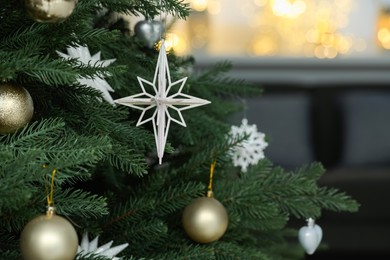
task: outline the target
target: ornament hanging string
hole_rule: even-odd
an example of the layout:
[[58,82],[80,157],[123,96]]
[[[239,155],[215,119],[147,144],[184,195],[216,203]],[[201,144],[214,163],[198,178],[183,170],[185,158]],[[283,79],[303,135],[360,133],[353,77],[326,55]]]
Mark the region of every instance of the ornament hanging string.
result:
[[[46,184],[46,188],[47,198],[48,207],[53,207],[54,205],[54,201],[53,197],[54,191],[54,183],[55,175],[57,171],[55,168],[54,168],[51,175],[50,187],[50,191],[47,186]],[[44,163],[43,168],[45,168],[48,166],[45,164]]]
[[207,197],[212,198],[213,196],[212,186],[213,184],[213,179],[214,171],[216,163],[216,160],[214,159],[211,164],[210,167],[210,172],[209,183],[208,188]]
[[49,206],[54,206],[53,193],[54,195],[54,181],[55,175],[57,171],[56,169],[53,169],[51,179],[50,192],[47,197],[48,205]]

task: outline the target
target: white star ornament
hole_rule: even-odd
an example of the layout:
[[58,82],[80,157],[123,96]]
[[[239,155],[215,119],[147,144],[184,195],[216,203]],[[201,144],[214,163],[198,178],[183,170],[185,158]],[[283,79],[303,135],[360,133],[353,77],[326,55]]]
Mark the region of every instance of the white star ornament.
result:
[[[186,82],[187,77],[181,79],[171,83],[171,80],[164,41],[163,40],[161,45],[153,81],[153,83],[140,77],[137,77],[139,83],[143,93],[141,93],[114,100],[114,102],[123,105],[142,110],[137,126],[139,126],[152,120],[156,144],[158,158],[161,165],[164,152],[168,133],[171,121],[183,126],[186,127],[186,124],[182,115],[181,111],[204,105],[211,103],[210,101],[198,98],[182,93],[181,92]],[[176,93],[172,94],[169,93],[172,87],[179,85],[179,89]],[[173,118],[169,110],[170,109],[174,110],[178,116],[178,118]],[[155,109],[151,116],[146,115],[147,111],[151,111]],[[145,89],[150,88],[153,93],[151,94]]]
[[[117,59],[101,60],[101,53],[100,51],[92,56],[91,55],[88,47],[84,46],[77,45],[77,47],[68,47],[67,50],[68,54],[65,54],[58,51],[57,52],[60,56],[66,59],[70,59],[75,58],[78,60],[79,64],[86,65],[92,65],[96,66],[107,67]],[[104,99],[111,104],[115,106],[115,104],[109,92],[114,92],[114,91],[104,78],[103,75],[98,74],[91,78],[86,78],[79,76],[78,81],[80,84],[88,86],[101,92]]]
[[117,253],[118,254],[126,248],[129,244],[127,243],[113,247],[110,246],[114,243],[111,241],[101,246],[98,246],[98,244],[99,236],[95,237],[92,241],[89,241],[88,234],[87,232],[83,234],[83,235],[81,243],[78,247],[77,253],[79,254],[77,258],[75,259],[80,259],[80,257],[84,257],[85,256],[90,257],[94,255],[95,256],[103,256],[108,258],[112,260],[118,260],[122,258],[116,257]]

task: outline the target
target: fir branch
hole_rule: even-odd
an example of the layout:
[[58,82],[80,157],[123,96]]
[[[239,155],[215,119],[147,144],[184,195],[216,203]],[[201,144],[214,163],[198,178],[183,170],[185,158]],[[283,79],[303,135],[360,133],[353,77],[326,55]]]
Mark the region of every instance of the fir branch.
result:
[[20,72],[28,75],[43,83],[56,86],[63,85],[70,85],[75,83],[78,77],[78,72],[71,66],[59,59],[53,60],[47,54],[44,58],[39,56],[33,57],[24,64],[23,68],[20,69]]
[[[107,77],[108,78],[112,75],[119,75],[124,73],[127,71],[127,67],[122,65],[113,65],[106,67],[102,64],[99,65],[100,61],[98,61],[94,64],[89,64],[85,65],[83,64],[77,65],[77,68],[79,72],[79,76],[81,77],[88,78],[92,79],[97,77],[105,79],[103,78]],[[100,91],[99,90],[99,95],[101,95]]]
[[356,212],[359,210],[360,204],[349,195],[343,192],[338,189],[329,187],[320,187],[317,194],[313,199],[313,200],[317,205],[325,210],[333,211],[338,212]]
[[6,0],[2,0],[0,3],[0,26],[1,30],[0,37],[1,38],[7,35],[14,33],[17,28],[27,27],[31,25],[32,21],[26,14],[24,7],[24,2],[20,1]]
[[[8,250],[4,250],[4,251],[0,249],[0,259],[15,260],[20,260],[21,258],[20,250],[18,249],[13,250],[15,251]],[[1,247],[1,243],[0,245]]]
[[[143,221],[127,227],[124,231],[123,229],[119,232],[129,239],[133,241],[138,241],[142,243],[134,243],[132,246],[132,250],[135,255],[140,255],[145,254],[142,252],[152,251],[157,250],[165,242],[167,238],[168,228],[166,224],[162,220],[156,219],[150,219],[148,218],[143,220]],[[152,238],[154,239],[147,239]]]
[[26,50],[26,55],[32,56],[32,53],[37,53],[35,50],[39,49],[42,50],[41,46],[45,41],[44,37],[33,37],[43,32],[46,26],[38,23],[35,23],[30,26],[26,27],[27,28],[21,27],[16,31],[9,35],[3,38],[0,42],[0,49],[10,51],[14,50],[22,49]]
[[[12,160],[7,160],[1,161],[0,166],[0,196],[3,198],[8,198],[5,200],[0,200],[0,215],[11,212],[14,210],[18,210],[21,207],[25,206],[29,203],[29,199],[36,190],[36,188],[30,183],[36,180],[36,175],[34,170],[39,166],[34,163],[35,154],[30,154],[26,156],[20,155],[16,158],[12,158]],[[2,159],[4,157],[0,155]]]
[[[2,137],[4,143],[1,144],[6,151],[10,151],[15,158],[20,154],[27,154],[31,153],[35,154],[41,163],[45,162],[54,165],[58,168],[62,168],[75,167],[79,165],[95,163],[103,158],[106,154],[107,150],[111,150],[111,144],[108,138],[100,136],[92,137],[79,136],[72,132],[64,132],[64,122],[59,119],[50,119],[39,122],[35,122],[30,127],[26,127],[18,134]],[[63,177],[72,177],[63,175]]]
[[122,36],[119,31],[110,31],[106,29],[100,28],[97,29],[93,28],[94,29],[89,29],[84,31],[80,33],[78,38],[80,42],[84,42],[89,46],[96,46],[108,44],[112,44],[114,42],[118,41]]
[[127,173],[131,173],[139,177],[147,174],[147,165],[145,159],[145,157],[139,154],[133,149],[124,149],[123,145],[115,145],[110,153],[108,154],[107,159],[108,162],[115,167]]
[[117,228],[120,230],[120,226],[125,226],[129,225],[128,223],[136,222],[137,220],[141,220],[143,217],[143,212],[145,212],[145,208],[150,208],[152,202],[142,199],[133,200],[135,199],[131,199],[123,203],[119,203],[121,202],[115,204],[111,203],[111,205],[116,205],[112,210],[111,208],[111,213],[109,217],[105,219],[102,225],[102,230],[111,229],[109,230]]
[[93,218],[99,218],[109,213],[108,211],[107,202],[106,198],[98,196],[82,190],[76,190],[70,188],[63,190],[55,189],[55,194],[54,194],[57,211],[59,214],[67,216],[75,216],[88,219]]
[[50,147],[46,147],[48,163],[49,162],[54,165],[57,165],[59,169],[61,168],[74,167],[79,165],[88,164],[92,165],[98,162],[104,158],[112,147],[109,138],[102,136],[87,137],[85,136],[78,136],[74,133],[64,134],[63,139],[57,140],[56,145],[51,148]]
[[102,6],[106,8],[115,12],[126,14],[132,14],[137,16],[140,14],[144,15],[146,19],[147,18],[153,19],[157,16],[164,12],[181,19],[185,19],[189,14],[189,4],[183,1],[173,0],[165,0],[161,6],[160,2],[155,0],[130,0],[132,1],[124,0],[101,0]]
[[[112,145],[111,149],[107,151],[107,157],[104,158],[108,163],[125,172],[140,176],[147,174],[146,170],[147,166],[145,158],[145,154],[147,150],[154,149],[155,142],[153,136],[147,131],[141,128],[134,127],[129,123],[119,121],[126,118],[128,114],[125,108],[114,108],[103,103],[99,103],[95,105],[93,104],[90,106],[86,105],[83,110],[85,117],[78,119],[74,122],[75,127],[79,125],[79,121],[84,123],[84,127],[77,129],[83,133],[96,133],[96,135],[104,135],[108,137]],[[137,150],[132,148],[137,146]]]
[[18,133],[0,136],[0,141],[1,145],[6,149],[7,147],[15,149],[15,148],[19,147],[22,149],[27,149],[31,143],[34,143],[36,147],[43,146],[48,142],[53,142],[49,140],[51,140],[57,136],[62,132],[65,125],[63,119],[57,118],[51,118],[38,121],[36,121],[28,125],[23,128]]
[[173,185],[175,186],[170,186],[164,189],[164,195],[160,192],[155,193],[155,204],[153,208],[153,214],[157,216],[161,216],[168,215],[182,209],[189,204],[193,199],[197,197],[204,196],[205,190],[205,186],[198,183],[189,182],[187,183],[180,183]]
[[205,247],[200,245],[196,245],[192,244],[188,245],[184,244],[186,245],[172,245],[169,249],[171,250],[166,250],[154,253],[154,259],[168,260],[173,259],[178,259],[176,260],[183,259],[214,259],[213,254],[213,249],[209,247]]
[[252,259],[266,260],[270,260],[274,258],[272,258],[261,251],[253,248],[247,247],[244,245],[233,244],[233,243],[222,242],[213,245],[215,259],[233,260],[237,260],[242,259],[242,256],[245,255],[245,258]]

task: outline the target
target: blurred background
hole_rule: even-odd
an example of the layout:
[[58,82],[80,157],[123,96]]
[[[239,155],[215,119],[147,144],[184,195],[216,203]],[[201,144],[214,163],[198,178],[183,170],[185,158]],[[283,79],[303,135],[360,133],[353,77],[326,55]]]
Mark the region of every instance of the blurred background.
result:
[[389,15],[390,1],[382,0],[375,0],[371,1],[361,0],[245,0],[238,1],[227,0],[191,0],[192,13],[187,21],[177,21],[167,37],[171,38],[173,47],[178,54],[188,54],[214,56],[240,56],[253,57],[257,56],[286,57],[310,57],[331,59],[342,56],[357,57],[381,56],[384,49],[390,49],[390,24]]
[[[217,62],[228,60],[233,66],[229,76],[251,82],[264,90],[260,96],[237,101],[245,106],[245,111],[232,119],[232,124],[240,124],[242,118],[247,118],[249,124],[256,124],[259,131],[264,132],[269,142],[265,155],[276,164],[291,171],[314,161],[322,162],[326,171],[319,181],[320,185],[339,188],[362,204],[358,213],[324,213],[316,222],[323,230],[323,246],[307,259],[353,259],[358,256],[370,259],[389,259],[390,255],[390,80],[390,0],[193,0],[189,2],[193,12],[186,21],[173,21],[168,19],[169,29],[166,33],[166,40],[178,55],[193,55],[196,61],[194,71],[208,68]],[[292,225],[303,226],[305,222],[292,220]]]

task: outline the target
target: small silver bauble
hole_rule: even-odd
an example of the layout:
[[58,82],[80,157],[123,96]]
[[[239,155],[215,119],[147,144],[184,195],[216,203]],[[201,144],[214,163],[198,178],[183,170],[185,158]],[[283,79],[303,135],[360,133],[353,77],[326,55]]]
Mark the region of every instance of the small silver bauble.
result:
[[148,48],[152,48],[157,41],[161,39],[164,29],[161,23],[162,22],[151,20],[144,20],[136,23],[135,28],[134,27],[135,34],[139,39],[143,41]]

